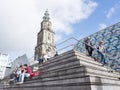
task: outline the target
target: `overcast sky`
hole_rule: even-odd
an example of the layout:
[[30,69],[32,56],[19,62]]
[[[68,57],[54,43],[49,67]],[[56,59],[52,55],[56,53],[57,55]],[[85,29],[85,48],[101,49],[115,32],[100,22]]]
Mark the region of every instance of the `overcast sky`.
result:
[[56,43],[60,43],[56,41],[61,41],[73,36],[79,39],[95,32],[119,21],[120,19],[120,18],[116,12],[119,12],[120,9],[119,4],[120,4],[119,0],[104,0],[106,1],[98,0],[0,0],[0,52],[9,54],[12,59],[16,58],[16,57],[26,53],[28,57],[32,57],[34,54],[34,47],[36,46],[37,34],[40,30],[40,23],[44,14],[44,13],[48,8],[50,15],[51,21],[53,25],[53,31],[56,33],[55,38]]

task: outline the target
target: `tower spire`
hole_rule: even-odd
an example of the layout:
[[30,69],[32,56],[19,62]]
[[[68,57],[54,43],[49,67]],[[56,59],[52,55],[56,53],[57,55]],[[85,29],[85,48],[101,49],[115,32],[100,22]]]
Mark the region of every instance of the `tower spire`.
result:
[[49,16],[48,9],[47,9],[44,14],[43,19],[43,21],[49,21],[50,17]]
[[37,60],[45,53],[47,49],[50,49],[52,53],[53,56],[55,54],[54,41],[54,32],[52,30],[52,25],[51,21],[48,20],[50,19],[49,16],[48,10],[46,10],[43,17],[43,21],[41,23],[41,28],[40,29],[42,30],[39,31],[37,37],[38,35],[37,40],[37,46],[35,48],[35,57],[34,55],[35,60]]

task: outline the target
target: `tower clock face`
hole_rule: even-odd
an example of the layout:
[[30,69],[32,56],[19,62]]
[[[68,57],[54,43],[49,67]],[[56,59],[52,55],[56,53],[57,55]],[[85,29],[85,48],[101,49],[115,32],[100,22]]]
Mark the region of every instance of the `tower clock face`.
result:
[[43,28],[47,29],[45,28],[47,28],[47,23],[45,21],[44,24]]

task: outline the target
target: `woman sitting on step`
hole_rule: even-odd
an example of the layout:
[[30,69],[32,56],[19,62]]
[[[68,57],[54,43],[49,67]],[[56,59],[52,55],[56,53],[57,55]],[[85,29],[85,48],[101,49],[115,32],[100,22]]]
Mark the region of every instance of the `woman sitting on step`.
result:
[[47,62],[48,59],[54,56],[52,55],[51,50],[52,49],[46,49],[46,53],[44,53],[43,60],[43,62]]
[[21,70],[19,76],[19,80],[17,84],[22,84],[24,81],[25,77],[30,77],[30,75],[32,72],[29,66],[26,65],[28,64],[23,64],[25,65],[21,65],[20,68]]

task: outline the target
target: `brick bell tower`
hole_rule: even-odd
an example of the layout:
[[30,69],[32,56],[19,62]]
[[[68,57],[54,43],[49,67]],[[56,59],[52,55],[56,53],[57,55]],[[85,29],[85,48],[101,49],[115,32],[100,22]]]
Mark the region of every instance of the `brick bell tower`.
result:
[[35,47],[34,60],[38,60],[41,56],[42,54],[46,52],[46,49],[51,49],[51,53],[54,55],[55,54],[54,41],[54,33],[52,29],[52,23],[51,23],[49,15],[48,10],[46,10],[43,17],[43,21],[41,22],[41,26],[40,30],[37,35],[37,46]]

